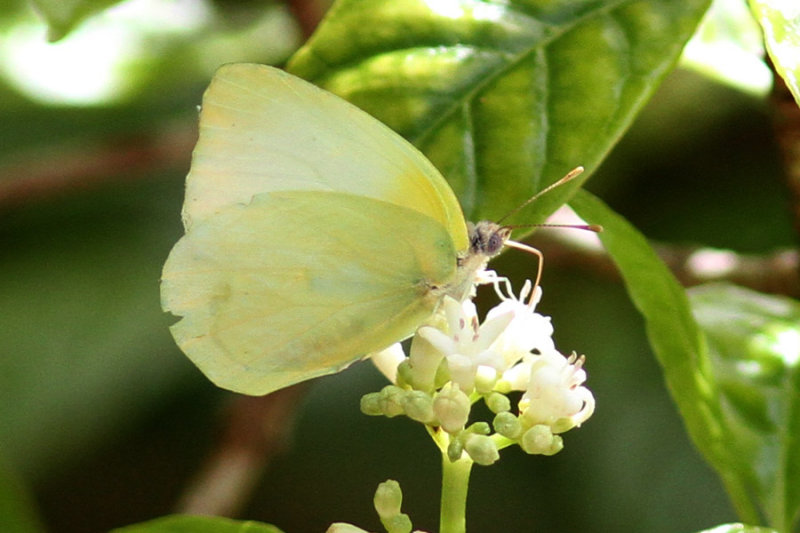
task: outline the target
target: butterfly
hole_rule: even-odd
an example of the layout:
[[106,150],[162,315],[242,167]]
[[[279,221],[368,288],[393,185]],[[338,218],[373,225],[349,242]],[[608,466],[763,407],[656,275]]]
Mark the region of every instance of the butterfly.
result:
[[162,308],[181,318],[170,330],[180,349],[218,386],[245,394],[262,395],[304,380],[335,372],[410,335],[434,313],[446,295],[461,300],[468,297],[485,266],[509,241],[510,228],[489,222],[467,224],[454,192],[436,168],[411,144],[377,120],[346,101],[282,70],[257,64],[229,64],[218,69],[202,100],[198,140],[187,179],[182,217],[185,233],[168,255],[161,281]]

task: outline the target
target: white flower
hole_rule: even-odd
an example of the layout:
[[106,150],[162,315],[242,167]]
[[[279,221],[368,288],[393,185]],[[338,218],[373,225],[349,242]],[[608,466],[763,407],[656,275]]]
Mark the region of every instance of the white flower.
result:
[[487,313],[487,321],[497,316],[508,313],[513,314],[513,319],[500,336],[492,347],[504,355],[508,368],[532,351],[536,350],[541,353],[555,349],[552,339],[553,329],[550,318],[534,312],[535,306],[541,299],[542,291],[538,286],[531,292],[531,280],[526,280],[518,298],[512,293],[509,283],[505,282],[507,294],[501,293],[499,284],[495,284],[496,292],[502,301]]
[[544,425],[550,426],[554,433],[561,433],[573,427],[579,426],[591,416],[595,407],[595,400],[590,391],[582,385],[586,379],[586,374],[582,367],[585,358],[574,353],[568,359],[555,349],[541,354],[530,357],[530,376],[527,388],[519,403],[520,416],[527,426]]
[[[447,296],[442,304],[448,327],[446,332],[434,327],[426,326],[420,327],[417,333],[446,358],[451,380],[463,391],[469,394],[475,387],[475,379],[480,367],[487,367],[496,375],[501,374],[507,366],[502,353],[491,347],[513,319],[513,313],[505,313],[486,320],[480,327],[474,304],[469,299],[461,303]],[[483,370],[481,383],[485,384],[486,370]]]
[[[393,382],[379,393],[369,394],[362,399],[362,411],[371,415],[397,416],[401,414],[432,427],[438,426],[448,435],[447,456],[455,462],[465,452],[481,465],[497,461],[499,448],[487,422],[475,422],[467,427],[473,403],[481,397],[494,414],[494,431],[531,454],[553,455],[563,448],[562,433],[585,422],[595,411],[594,395],[585,387],[584,356],[571,355],[567,358],[554,347],[551,319],[534,311],[543,292],[527,280],[518,296],[513,293],[509,281],[492,273],[485,282],[493,284],[501,302],[488,312],[484,322],[480,324],[475,306],[471,300],[460,302],[446,296],[438,313],[415,333],[408,358],[399,343],[371,356],[374,363]],[[523,392],[516,415],[511,409],[511,401],[506,394],[513,390]],[[486,431],[472,431],[479,424],[486,424]]]
[[376,368],[393,384],[397,384],[397,372],[399,364],[405,360],[406,356],[400,343],[395,343],[387,348],[378,352],[374,353],[369,356]]

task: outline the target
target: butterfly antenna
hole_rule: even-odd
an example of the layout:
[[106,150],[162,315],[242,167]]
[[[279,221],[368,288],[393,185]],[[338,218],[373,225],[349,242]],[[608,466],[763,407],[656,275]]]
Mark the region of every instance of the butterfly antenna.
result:
[[578,166],[557,181],[546,187],[535,194],[523,203],[509,212],[500,219],[496,221],[499,225],[504,220],[516,213],[553,189],[569,182],[584,172],[584,167]]
[[576,229],[599,233],[603,231],[603,226],[598,224],[561,224],[542,223],[540,224],[530,224],[510,225],[502,226],[510,229],[527,228],[559,228]]

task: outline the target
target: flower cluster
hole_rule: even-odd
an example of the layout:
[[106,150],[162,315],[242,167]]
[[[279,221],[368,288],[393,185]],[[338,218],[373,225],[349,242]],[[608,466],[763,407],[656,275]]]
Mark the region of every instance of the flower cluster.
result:
[[[425,425],[451,460],[455,461],[466,455],[479,464],[490,464],[498,460],[500,448],[516,444],[529,454],[553,455],[563,448],[561,434],[584,423],[593,414],[595,403],[592,394],[585,386],[584,356],[564,356],[556,349],[552,339],[553,329],[549,318],[535,312],[535,306],[541,298],[541,288],[526,282],[519,296],[514,295],[507,280],[495,276],[493,284],[502,302],[490,310],[481,325],[473,301],[458,302],[446,297],[441,311],[426,325],[419,328],[412,340],[408,357],[399,343],[371,357],[373,361],[392,383],[379,392],[365,395],[360,406],[366,414],[392,416],[404,415]],[[482,399],[495,416],[491,423],[479,421],[470,423],[472,405]],[[519,397],[512,412],[512,397]]]

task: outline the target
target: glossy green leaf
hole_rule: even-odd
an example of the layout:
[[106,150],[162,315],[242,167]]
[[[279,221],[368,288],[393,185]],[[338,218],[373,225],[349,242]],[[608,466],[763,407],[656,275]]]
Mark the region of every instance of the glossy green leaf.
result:
[[3,468],[0,468],[0,531],[7,533],[36,533],[45,531],[34,509],[32,499],[18,479],[13,476]]
[[[496,219],[579,164],[592,171],[629,125],[635,115],[673,65],[709,3],[705,0],[664,1],[574,0],[510,0],[502,3],[477,0],[338,0],[308,43],[293,56],[287,70],[346,98],[377,117],[421,148],[453,186],[469,219]],[[535,210],[519,213],[511,222],[539,222],[563,202],[579,183],[561,188],[537,202]]]
[[795,0],[750,0],[750,6],[752,11],[762,28],[767,50],[777,72],[781,76],[797,102],[800,104],[800,4]]
[[739,523],[735,523],[731,524],[726,524],[714,527],[714,528],[704,530],[697,533],[777,533],[776,530],[768,528],[754,526],[750,526]]
[[800,514],[800,368],[800,303],[785,297],[770,296],[727,284],[714,284],[692,289],[689,294],[695,314],[708,339],[713,372],[723,399],[723,412],[729,433],[728,445],[743,461],[750,483],[749,487],[751,496],[770,524],[781,531],[791,531]]
[[226,518],[206,516],[173,515],[146,522],[112,530],[112,533],[283,533],[280,529],[272,525],[251,521],[239,521]]
[[693,441],[721,476],[741,518],[749,523],[760,523],[760,516],[749,496],[754,480],[749,474],[747,462],[730,445],[735,433],[728,425],[720,400],[720,391],[710,363],[706,341],[692,314],[686,292],[651,248],[646,239],[624,219],[586,191],[580,191],[569,203],[582,218],[605,227],[599,237],[619,270],[631,299],[644,318],[650,344],[663,369],[667,384],[682,416]]
[[48,24],[48,39],[53,42],[62,38],[78,25],[82,21],[88,17],[122,0],[31,0],[32,4]]

